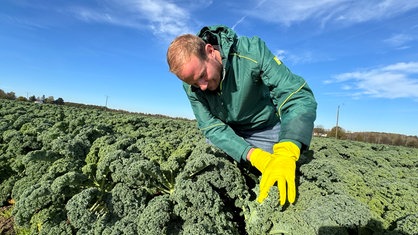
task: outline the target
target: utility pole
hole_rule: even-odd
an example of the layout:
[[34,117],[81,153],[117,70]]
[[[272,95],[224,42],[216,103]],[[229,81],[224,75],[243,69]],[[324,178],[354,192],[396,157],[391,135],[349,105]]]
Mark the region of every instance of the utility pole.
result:
[[339,126],[338,128],[339,123],[338,125],[339,121],[339,113],[340,105],[338,105],[337,109],[336,124],[336,139],[338,139],[338,132]]
[[338,105],[337,109],[336,122],[336,139],[338,139],[339,122],[339,116],[340,106],[342,106],[345,104],[343,103],[339,105]]

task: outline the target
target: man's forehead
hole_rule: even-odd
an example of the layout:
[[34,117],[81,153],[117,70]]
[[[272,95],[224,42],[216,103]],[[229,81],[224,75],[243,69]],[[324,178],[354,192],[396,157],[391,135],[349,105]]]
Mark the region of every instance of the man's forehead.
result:
[[187,62],[183,65],[179,75],[180,75],[181,80],[185,81],[186,82],[194,80],[194,78],[200,74],[204,68],[203,64],[201,60],[195,56],[192,56],[189,62]]

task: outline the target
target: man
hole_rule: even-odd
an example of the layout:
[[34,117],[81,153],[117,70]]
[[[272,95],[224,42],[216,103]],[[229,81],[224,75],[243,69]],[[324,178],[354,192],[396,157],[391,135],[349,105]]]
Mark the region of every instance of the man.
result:
[[170,71],[183,81],[183,87],[189,99],[200,129],[210,142],[224,151],[236,161],[248,161],[261,172],[260,192],[257,200],[261,203],[267,196],[270,188],[277,181],[280,195],[280,204],[284,205],[286,201],[286,183],[288,200],[292,204],[296,198],[295,176],[296,162],[299,158],[300,152],[307,149],[311,141],[314,121],[316,117],[316,108],[317,104],[311,90],[306,83],[304,79],[290,72],[288,68],[277,58],[271,52],[260,38],[238,37],[233,30],[225,26],[218,25],[202,28],[197,36],[189,34],[182,35],[176,38],[170,45],[167,52],[167,59]]

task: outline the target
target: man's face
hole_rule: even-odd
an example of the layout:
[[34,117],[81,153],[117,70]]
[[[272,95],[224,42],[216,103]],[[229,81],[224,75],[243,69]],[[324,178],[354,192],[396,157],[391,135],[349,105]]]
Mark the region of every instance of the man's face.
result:
[[220,55],[218,51],[212,50],[207,50],[207,60],[203,61],[196,56],[192,56],[189,62],[183,65],[183,67],[179,75],[180,79],[188,84],[199,88],[203,91],[207,90],[212,91],[216,91],[219,86],[221,78],[222,65],[220,61]]

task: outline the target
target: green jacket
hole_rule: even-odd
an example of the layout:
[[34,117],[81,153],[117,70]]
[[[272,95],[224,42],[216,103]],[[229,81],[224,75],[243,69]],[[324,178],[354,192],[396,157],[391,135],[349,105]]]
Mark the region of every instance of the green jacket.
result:
[[281,122],[281,128],[278,141],[289,140],[298,144],[303,150],[308,148],[312,137],[313,125],[316,115],[317,104],[311,90],[303,78],[292,73],[278,58],[274,56],[261,39],[257,37],[238,37],[233,30],[225,26],[219,25],[204,28],[197,34],[205,41],[213,45],[219,45],[224,69],[219,92],[203,91],[183,82],[183,86],[189,99],[200,130],[213,144],[221,149],[238,162],[242,159],[246,161],[246,155],[252,146],[242,138],[235,134],[234,130],[264,129]]

